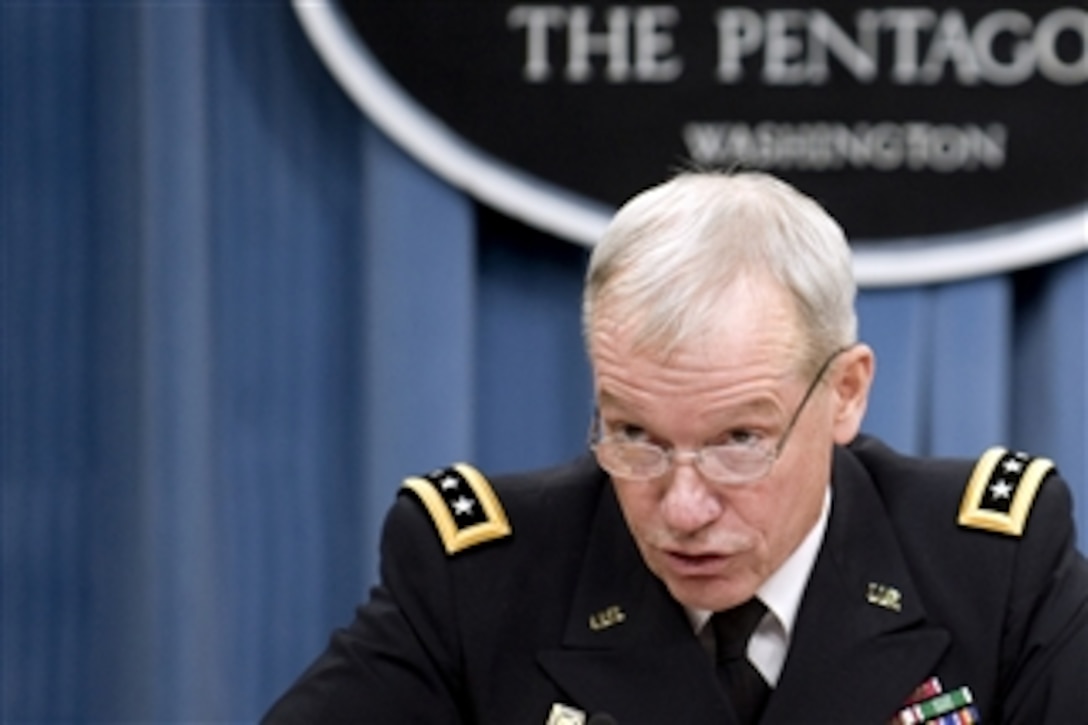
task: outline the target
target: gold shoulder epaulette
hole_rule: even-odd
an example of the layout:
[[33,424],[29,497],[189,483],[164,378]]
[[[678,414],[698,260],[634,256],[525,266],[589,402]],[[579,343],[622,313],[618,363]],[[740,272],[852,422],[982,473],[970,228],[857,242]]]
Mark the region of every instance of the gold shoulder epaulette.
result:
[[1045,477],[1055,467],[1051,460],[995,447],[985,452],[976,464],[961,501],[958,522],[962,526],[987,530],[1017,537],[1021,536],[1037,493]]
[[425,506],[439,533],[447,554],[452,555],[481,543],[509,536],[512,530],[505,513],[491,485],[480,472],[468,464],[458,463],[448,468],[437,470],[425,476],[406,478],[403,486],[414,492]]

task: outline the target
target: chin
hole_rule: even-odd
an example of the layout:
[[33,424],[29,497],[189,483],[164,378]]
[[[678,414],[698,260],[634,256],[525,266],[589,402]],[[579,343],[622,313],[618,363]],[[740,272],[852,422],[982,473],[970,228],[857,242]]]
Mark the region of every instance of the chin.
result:
[[750,599],[758,588],[758,583],[746,581],[732,581],[716,579],[702,582],[682,580],[666,581],[666,585],[674,599],[687,607],[710,611],[719,611],[732,608]]

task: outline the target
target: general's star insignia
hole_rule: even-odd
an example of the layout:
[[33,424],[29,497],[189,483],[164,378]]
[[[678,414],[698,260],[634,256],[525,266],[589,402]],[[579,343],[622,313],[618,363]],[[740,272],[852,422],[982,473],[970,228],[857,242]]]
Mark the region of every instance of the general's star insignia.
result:
[[1037,493],[1046,475],[1054,469],[1053,461],[1043,458],[1033,457],[1021,452],[1011,452],[1003,448],[997,447],[989,450],[980,458],[973,472],[961,501],[958,523],[963,526],[988,530],[1012,536],[1021,536]]
[[451,555],[481,543],[511,535],[512,531],[503,508],[490,484],[480,472],[468,464],[460,463],[449,468],[435,471],[425,476],[408,478],[404,482],[404,488],[412,491],[423,502],[437,529],[447,553]]
[[463,496],[452,502],[452,508],[456,516],[470,516],[473,512],[475,505],[475,501]]

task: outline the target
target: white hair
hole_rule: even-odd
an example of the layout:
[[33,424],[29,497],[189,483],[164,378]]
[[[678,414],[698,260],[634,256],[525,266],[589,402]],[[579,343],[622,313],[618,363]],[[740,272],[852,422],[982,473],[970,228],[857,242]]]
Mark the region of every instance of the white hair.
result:
[[783,181],[763,173],[687,172],[635,196],[618,211],[591,254],[584,287],[583,326],[589,344],[596,315],[607,307],[610,316],[636,324],[635,340],[640,349],[654,349],[666,354],[680,344],[706,333],[714,324],[721,292],[741,275],[769,277],[786,289],[793,300],[801,328],[804,361],[813,366],[834,350],[856,342],[857,322],[854,306],[856,291],[849,248],[841,227],[820,205]]

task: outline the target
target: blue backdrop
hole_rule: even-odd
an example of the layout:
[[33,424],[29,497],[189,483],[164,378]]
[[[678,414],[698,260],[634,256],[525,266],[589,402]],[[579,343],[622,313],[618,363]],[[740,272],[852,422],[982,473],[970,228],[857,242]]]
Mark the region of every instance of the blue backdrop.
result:
[[[2,528],[0,694],[2,721],[253,721],[322,646],[331,627],[347,621],[372,580],[377,529],[402,477],[456,459],[471,459],[489,472],[542,465],[580,452],[590,406],[588,374],[579,336],[579,289],[585,252],[480,208],[409,159],[364,120],[320,64],[285,2],[4,2],[0,7],[2,246],[0,310]],[[1082,546],[1088,542],[1088,255],[1044,267],[948,285],[862,293],[862,336],[878,350],[880,372],[867,428],[909,452],[973,455],[999,441],[1054,457],[1075,485]]]

